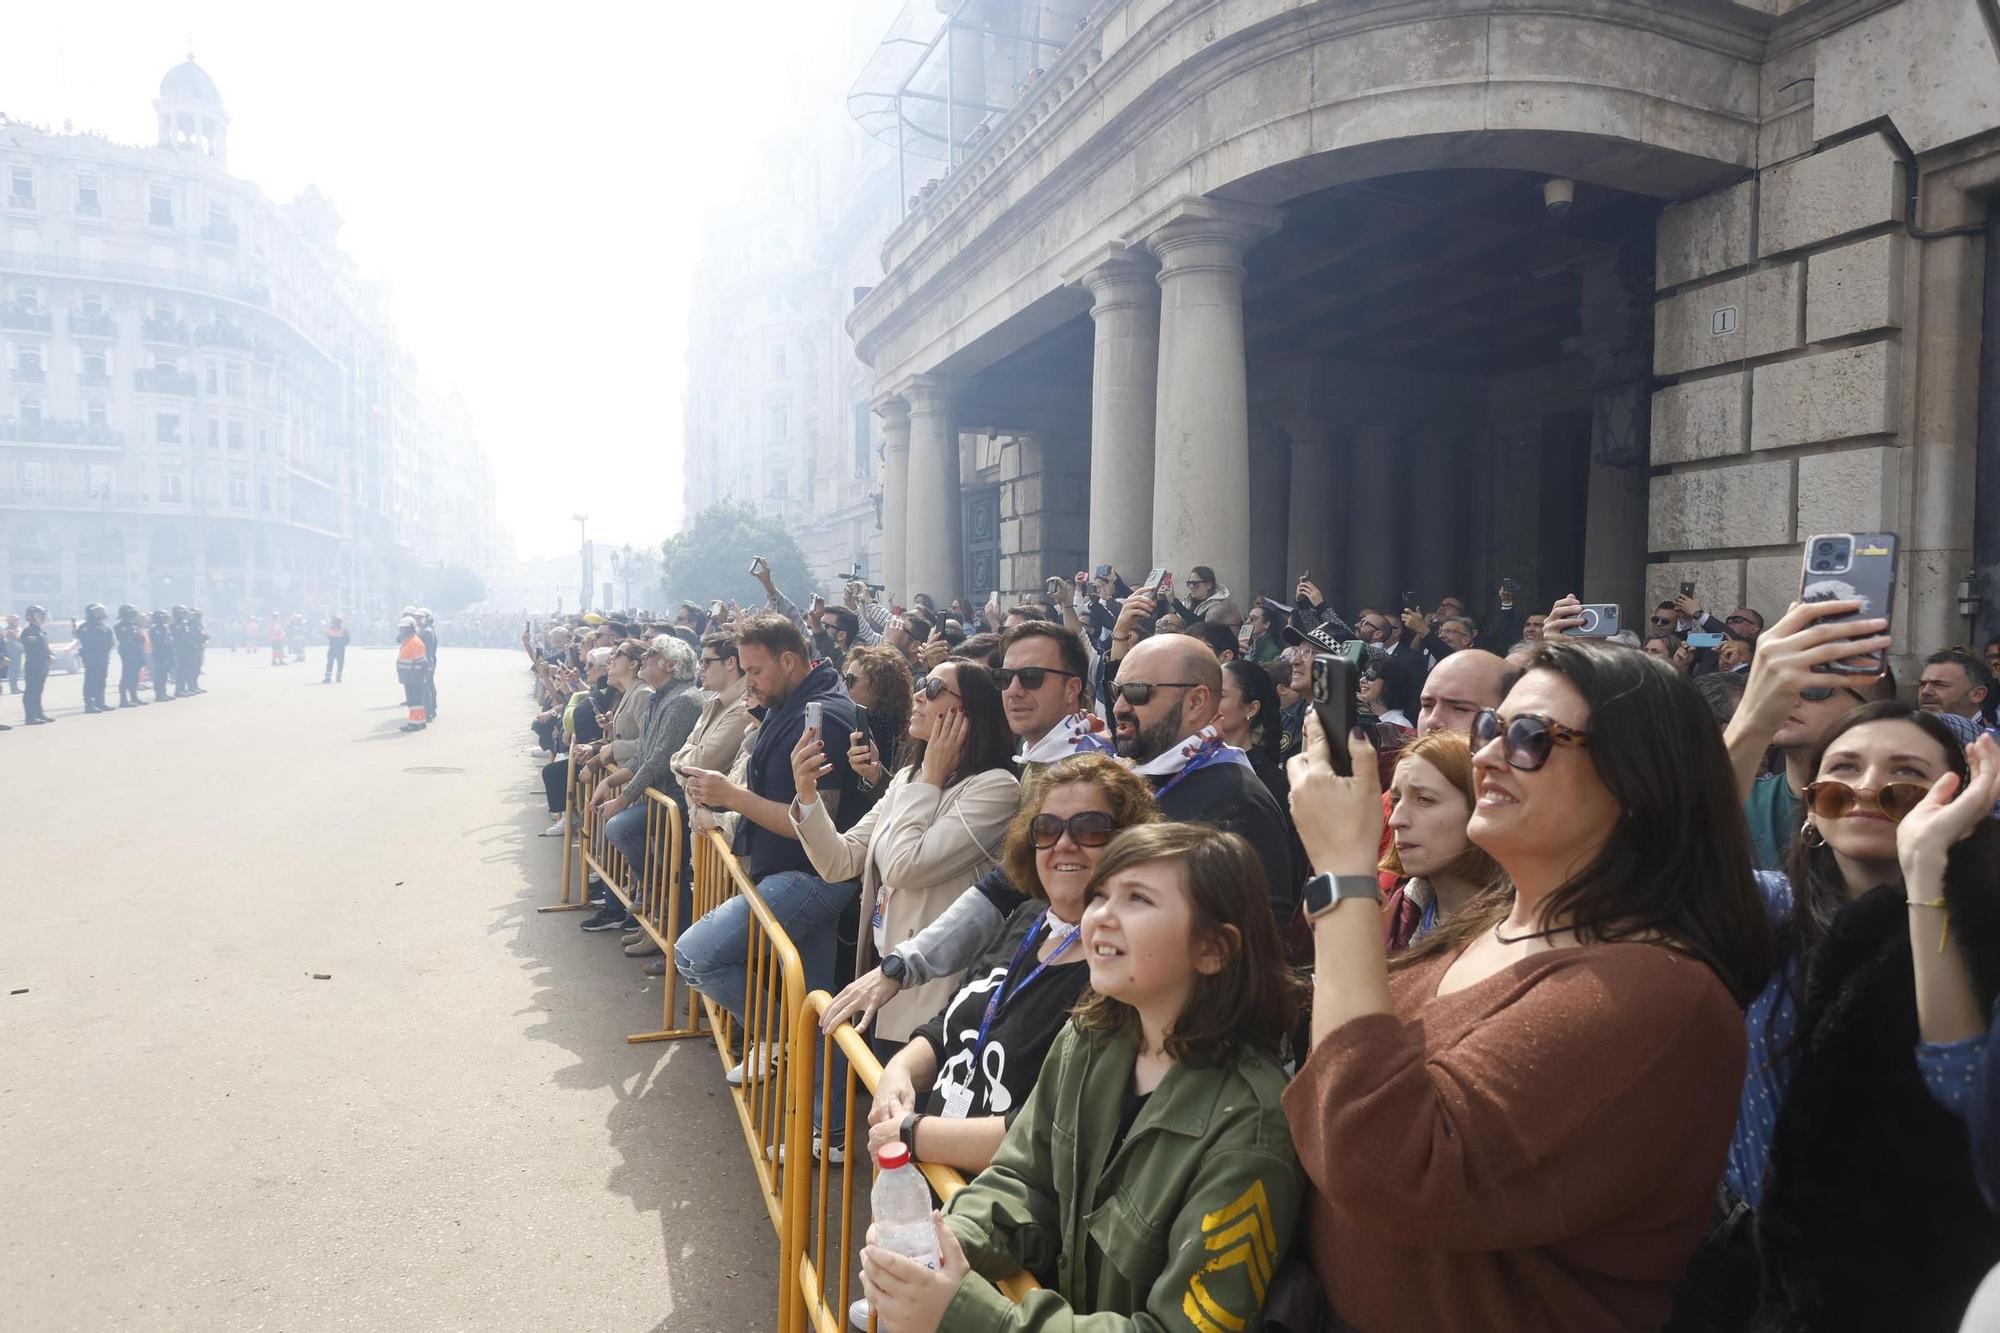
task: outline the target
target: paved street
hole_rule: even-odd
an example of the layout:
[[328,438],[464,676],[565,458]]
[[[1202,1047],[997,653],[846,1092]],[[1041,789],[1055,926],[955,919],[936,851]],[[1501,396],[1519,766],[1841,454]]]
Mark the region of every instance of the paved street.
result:
[[[611,936],[581,934],[577,914],[536,914],[558,892],[558,840],[532,836],[548,823],[528,737],[527,676],[520,653],[443,647],[440,723],[406,736],[390,651],[353,649],[344,685],[321,686],[318,659],[276,670],[258,656],[211,653],[207,695],[111,717],[80,714],[80,677],[54,677],[48,703],[57,725],[0,734],[0,897],[0,1326],[7,1329],[752,1330],[773,1325],[777,1249],[711,1047],[697,1042],[628,1046],[624,1034],[658,1026],[660,999]],[[21,722],[20,698],[0,693],[0,721]]]

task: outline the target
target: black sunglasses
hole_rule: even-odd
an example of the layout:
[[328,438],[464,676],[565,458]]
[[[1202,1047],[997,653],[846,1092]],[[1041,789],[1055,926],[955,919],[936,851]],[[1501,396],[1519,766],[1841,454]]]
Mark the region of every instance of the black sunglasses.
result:
[[1476,748],[1482,748],[1505,733],[1504,754],[1509,766],[1522,771],[1537,771],[1545,764],[1556,746],[1563,745],[1588,750],[1587,733],[1539,715],[1521,714],[1504,723],[1495,709],[1485,709],[1476,714],[1472,726],[1472,734]]
[[940,695],[949,693],[962,698],[957,691],[951,689],[942,678],[935,676],[928,676],[916,683],[915,690],[930,702],[936,701]]
[[1111,687],[1115,695],[1134,707],[1143,706],[1149,702],[1155,690],[1170,688],[1195,688],[1195,682],[1138,682],[1118,682]]
[[1859,692],[1847,687],[1817,686],[1799,690],[1799,699],[1808,702],[1823,702],[1831,698],[1839,690],[1848,694],[1859,703],[1867,702],[1866,698]]
[[1045,684],[1048,676],[1055,675],[1080,679],[1080,675],[1062,669],[1039,667],[1017,668],[1002,668],[995,670],[992,674],[996,686],[1004,692],[1017,678],[1027,691],[1037,691]]
[[842,678],[846,686],[851,690],[860,683],[860,677],[855,673],[843,673]]
[[1035,847],[1044,850],[1055,847],[1066,830],[1073,842],[1080,847],[1100,847],[1106,844],[1118,828],[1112,815],[1098,811],[1084,811],[1066,819],[1052,814],[1037,814],[1030,822],[1030,836]]

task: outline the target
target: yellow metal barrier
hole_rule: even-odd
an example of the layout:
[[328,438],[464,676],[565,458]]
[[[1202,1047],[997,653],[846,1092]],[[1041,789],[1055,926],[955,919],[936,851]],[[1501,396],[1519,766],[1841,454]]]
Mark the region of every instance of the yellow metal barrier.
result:
[[566,765],[566,793],[562,841],[563,863],[562,892],[558,902],[538,908],[538,912],[564,912],[582,910],[588,906],[587,880],[582,862],[581,821],[579,812],[584,809],[589,794],[588,785],[579,767],[572,759]]
[[[866,1040],[845,1021],[826,1034],[818,1029],[832,997],[817,989],[806,996],[798,1015],[794,1038],[792,1140],[809,1142],[817,1068],[830,1068],[835,1047],[846,1059],[847,1073],[839,1093],[844,1102],[848,1145],[844,1162],[837,1169],[824,1158],[793,1182],[784,1199],[787,1223],[781,1230],[781,1273],[792,1280],[780,1310],[780,1333],[809,1329],[816,1333],[843,1333],[851,1300],[860,1294],[859,1248],[868,1226],[866,1207],[856,1216],[855,1181],[857,1163],[868,1163],[866,1120],[883,1069]],[[917,1163],[941,1207],[968,1183],[958,1170],[930,1163]],[[1016,1303],[1040,1285],[1024,1271],[997,1284]],[[828,1123],[836,1092],[829,1078],[818,1091],[821,1124]]]

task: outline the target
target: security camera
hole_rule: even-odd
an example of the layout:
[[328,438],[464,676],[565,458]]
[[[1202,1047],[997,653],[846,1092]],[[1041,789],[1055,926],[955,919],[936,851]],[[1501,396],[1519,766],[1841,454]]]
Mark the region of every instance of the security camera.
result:
[[1566,216],[1571,210],[1574,201],[1575,181],[1565,178],[1550,178],[1544,182],[1543,189],[1544,205],[1549,218],[1560,218]]

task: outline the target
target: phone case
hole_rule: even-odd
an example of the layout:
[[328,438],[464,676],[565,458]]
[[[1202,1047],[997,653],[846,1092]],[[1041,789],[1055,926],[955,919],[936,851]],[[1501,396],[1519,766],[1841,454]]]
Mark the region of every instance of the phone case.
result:
[[[1621,631],[1621,612],[1618,604],[1584,604],[1579,608],[1587,617],[1586,625],[1564,631],[1564,636],[1583,638],[1611,638]],[[1594,623],[1588,619],[1594,612]]]
[[[1804,548],[1800,598],[1802,602],[1857,599],[1862,603],[1859,613],[1829,618],[1823,623],[1893,617],[1895,576],[1899,541],[1896,534],[1887,532],[1819,533],[1808,538]],[[1838,573],[1814,572],[1809,568],[1815,543],[1827,538],[1851,540],[1853,552],[1848,570]],[[1885,651],[1845,659],[1816,669],[1835,673],[1870,676],[1882,674],[1886,667]]]
[[1342,776],[1352,776],[1352,762],[1347,740],[1350,731],[1358,722],[1358,672],[1352,662],[1344,655],[1321,653],[1314,656],[1311,674],[1312,704],[1328,744],[1333,768]]

